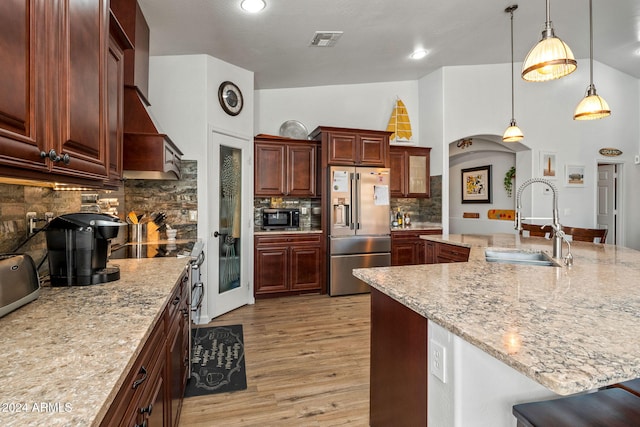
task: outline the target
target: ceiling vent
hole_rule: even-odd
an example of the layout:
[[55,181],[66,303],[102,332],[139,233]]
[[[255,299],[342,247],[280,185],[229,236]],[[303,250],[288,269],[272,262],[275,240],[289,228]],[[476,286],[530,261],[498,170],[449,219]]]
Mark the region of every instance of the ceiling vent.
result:
[[333,47],[337,42],[344,32],[340,31],[316,31],[310,43],[310,46],[317,47]]

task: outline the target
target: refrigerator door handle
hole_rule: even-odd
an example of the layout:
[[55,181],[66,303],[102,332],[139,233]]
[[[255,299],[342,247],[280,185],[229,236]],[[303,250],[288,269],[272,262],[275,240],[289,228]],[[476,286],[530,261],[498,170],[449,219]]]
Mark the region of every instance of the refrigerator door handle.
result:
[[360,173],[356,172],[353,176],[351,188],[352,188],[351,201],[352,207],[352,226],[351,228],[356,230],[360,229],[360,217],[361,213],[360,198],[360,183],[361,185],[360,177]]

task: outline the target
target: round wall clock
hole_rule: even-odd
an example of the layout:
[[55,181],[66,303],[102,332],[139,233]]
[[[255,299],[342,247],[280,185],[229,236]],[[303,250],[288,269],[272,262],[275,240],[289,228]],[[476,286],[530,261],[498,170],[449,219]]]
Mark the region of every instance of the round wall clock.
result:
[[241,111],[243,107],[243,97],[241,92],[237,85],[229,81],[225,81],[219,86],[218,95],[219,101],[221,106],[226,113],[232,116],[238,115]]

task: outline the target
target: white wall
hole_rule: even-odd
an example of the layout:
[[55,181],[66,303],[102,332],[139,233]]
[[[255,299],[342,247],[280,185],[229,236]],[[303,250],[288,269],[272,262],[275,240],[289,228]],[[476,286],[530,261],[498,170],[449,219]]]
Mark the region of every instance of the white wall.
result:
[[[602,120],[579,122],[572,120],[573,110],[583,96],[589,81],[588,60],[579,60],[578,71],[560,80],[543,83],[529,83],[517,78],[515,86],[516,99],[515,116],[525,135],[523,143],[532,149],[531,165],[534,176],[539,176],[539,151],[551,151],[556,153],[558,166],[561,176],[558,180],[560,217],[562,224],[592,228],[596,222],[596,200],[595,176],[597,161],[605,159],[598,154],[599,148],[612,147],[622,150],[624,154],[615,160],[624,162],[624,226],[626,231],[624,245],[640,249],[640,226],[632,219],[640,206],[640,195],[629,190],[638,179],[638,166],[633,164],[633,156],[638,153],[640,105],[637,79],[596,62],[594,72],[598,93],[607,99],[613,111],[612,116]],[[435,75],[435,79],[441,81],[443,97],[441,106],[443,113],[441,146],[447,147],[449,143],[471,135],[502,135],[510,120],[510,64],[446,67]],[[586,165],[585,188],[570,188],[565,186],[560,178],[564,177],[565,164]],[[420,82],[425,84],[429,90],[420,90],[420,105],[423,110],[440,97],[440,84],[424,77]],[[545,197],[539,197],[542,191],[535,188],[524,194],[530,199],[533,192],[532,209],[533,216],[548,216],[551,202]],[[449,158],[433,155],[431,168],[437,171],[441,166],[444,172]],[[443,191],[443,209],[448,209],[447,195],[450,191],[446,187]],[[443,186],[448,186],[448,180],[443,171]],[[437,119],[429,121],[431,126],[438,126]]]
[[[217,285],[217,281],[206,279],[217,275],[216,262],[211,262],[215,258],[217,240],[209,238],[216,225],[214,221],[218,197],[212,190],[212,174],[218,174],[218,164],[210,164],[212,132],[222,133],[242,140],[246,146],[243,169],[248,172],[243,183],[243,192],[253,196],[253,162],[254,84],[253,73],[207,55],[181,55],[177,56],[150,56],[149,95],[153,114],[164,130],[184,153],[184,159],[198,160],[198,236],[205,244],[207,255],[203,271],[203,281],[207,286],[200,320],[206,323],[215,309],[212,286]],[[227,115],[219,105],[217,92],[220,83],[227,80],[233,81],[243,92],[244,108],[241,114],[234,116]],[[253,206],[249,203],[243,203],[243,224],[248,224],[243,233],[243,272],[252,292],[253,270],[252,234],[253,230]]]
[[418,93],[418,81],[401,81],[367,84],[325,86],[301,88],[257,90],[255,94],[255,125],[256,133],[278,135],[281,124],[288,120],[297,120],[303,123],[311,133],[317,126],[330,126],[378,130],[385,130],[398,96],[406,106],[412,125],[413,141],[422,146],[431,146],[428,142],[419,140],[420,132]]
[[[428,374],[428,425],[460,427],[515,427],[517,422],[512,413],[513,405],[531,401],[551,399],[559,396],[543,386],[438,325],[429,320],[428,325],[429,346],[434,341],[444,346],[445,384],[432,373]],[[431,351],[429,351],[429,366],[431,366]]]
[[206,85],[206,55],[185,55],[175,56],[150,57],[149,93],[150,109],[163,130],[184,153],[184,158],[190,160],[202,159],[205,153],[207,133],[206,125],[207,99],[207,94],[203,89]]
[[[515,163],[515,153],[511,152],[489,151],[474,151],[455,156],[450,158],[449,165],[449,230],[451,234],[478,233],[490,234],[495,233],[514,233],[513,220],[499,220],[489,219],[487,214],[489,209],[515,209],[515,190],[510,198],[504,189],[503,180],[505,174]],[[461,200],[462,190],[461,169],[492,165],[492,182],[491,203],[483,203],[463,204]],[[477,212],[481,216],[477,219],[463,218],[463,212]]]

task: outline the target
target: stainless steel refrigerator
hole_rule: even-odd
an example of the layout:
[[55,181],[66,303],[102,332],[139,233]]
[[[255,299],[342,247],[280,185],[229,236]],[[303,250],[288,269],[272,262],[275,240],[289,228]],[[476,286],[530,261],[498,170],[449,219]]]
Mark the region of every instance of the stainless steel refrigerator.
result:
[[337,166],[330,166],[329,171],[329,181],[328,216],[329,220],[328,251],[328,271],[329,295],[333,296],[370,292],[369,286],[352,275],[353,268],[389,266],[391,262],[391,254],[389,188],[390,173],[388,168]]

